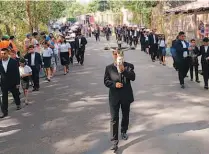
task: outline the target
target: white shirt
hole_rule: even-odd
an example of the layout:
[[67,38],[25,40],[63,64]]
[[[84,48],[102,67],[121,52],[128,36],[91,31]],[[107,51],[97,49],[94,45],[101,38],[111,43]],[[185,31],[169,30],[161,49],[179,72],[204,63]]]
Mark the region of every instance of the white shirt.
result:
[[51,57],[53,53],[52,49],[48,47],[49,48],[43,49],[43,57]]
[[161,47],[165,47],[166,45],[165,40],[159,40],[159,46]]
[[20,76],[27,74],[28,74],[32,73],[32,69],[27,65],[23,66],[25,67],[20,66],[19,68]]
[[156,39],[154,33],[153,36],[154,44],[156,44]]
[[205,54],[206,52],[207,54],[208,46],[204,46],[205,50]]
[[136,37],[137,35],[137,31],[135,30],[134,36]]
[[59,48],[60,52],[69,52],[69,50],[71,47],[69,43],[63,43],[58,45],[58,50]]
[[148,41],[148,36],[145,36],[145,41]]
[[81,46],[81,38],[79,38],[79,49]]
[[58,52],[58,44],[55,44],[54,47],[54,54],[56,54],[57,56]]
[[8,63],[10,59],[9,57],[6,61],[2,60],[2,64],[5,71],[6,73],[7,71]]
[[35,66],[35,53],[31,53],[31,66]]
[[183,41],[181,41],[181,42],[183,46],[183,48],[186,48],[186,43]]

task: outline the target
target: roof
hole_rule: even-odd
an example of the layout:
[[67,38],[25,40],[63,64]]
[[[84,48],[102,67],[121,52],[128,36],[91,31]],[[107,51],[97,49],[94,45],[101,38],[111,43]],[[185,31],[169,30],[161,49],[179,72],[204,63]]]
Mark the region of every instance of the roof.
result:
[[189,3],[181,6],[166,10],[165,13],[174,13],[187,12],[191,11],[191,12],[196,10],[199,11],[207,9],[209,9],[209,1],[207,0],[200,0],[198,1]]

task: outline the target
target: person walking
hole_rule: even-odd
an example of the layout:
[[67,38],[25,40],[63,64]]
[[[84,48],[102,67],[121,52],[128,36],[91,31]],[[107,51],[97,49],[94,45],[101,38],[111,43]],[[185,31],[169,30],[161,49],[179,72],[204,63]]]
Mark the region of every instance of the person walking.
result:
[[204,84],[204,89],[208,90],[208,86],[209,72],[209,40],[208,38],[204,38],[203,40],[203,44],[204,45],[200,46],[201,60],[203,74]]
[[0,117],[1,118],[7,117],[8,115],[8,92],[10,91],[12,94],[14,98],[17,107],[17,111],[21,109],[21,104],[19,94],[20,80],[20,76],[19,69],[17,61],[9,57],[9,50],[8,48],[4,48],[2,49],[1,50],[1,56],[0,67],[1,81],[2,99],[1,110],[3,114]]
[[41,55],[37,52],[35,52],[35,50],[34,45],[30,45],[28,48],[29,53],[28,53],[24,56],[25,60],[26,58],[27,60],[28,67],[29,65],[32,70],[32,74],[33,86],[33,91],[39,91],[40,86],[39,83],[39,73],[42,66],[42,60]]
[[[117,48],[112,52],[113,56],[114,62],[106,67],[105,71],[104,80],[104,85],[109,88],[109,104],[111,116],[111,141],[113,142],[113,146],[110,149],[115,151],[118,149],[118,145],[119,139],[118,141],[119,117],[119,110],[121,107],[122,113],[121,132],[121,136],[123,140],[127,140],[128,138],[127,132],[129,123],[130,104],[134,101],[133,92],[130,81],[134,81],[135,79],[134,65],[130,63],[126,62],[123,62],[118,65],[117,62],[117,57],[119,57],[120,53],[120,52]],[[118,68],[120,70],[117,70],[117,66]]]
[[184,89],[185,88],[184,83],[184,78],[186,77],[189,70],[189,50],[188,52],[189,43],[185,41],[185,34],[182,30],[180,33],[179,31],[179,38],[176,42],[175,45],[176,53],[176,57],[178,69],[178,74],[181,87],[182,88]]
[[75,39],[76,56],[78,63],[80,62],[81,65],[83,65],[84,61],[85,45],[86,47],[87,42],[86,38],[82,35],[80,31],[77,33],[77,37]]

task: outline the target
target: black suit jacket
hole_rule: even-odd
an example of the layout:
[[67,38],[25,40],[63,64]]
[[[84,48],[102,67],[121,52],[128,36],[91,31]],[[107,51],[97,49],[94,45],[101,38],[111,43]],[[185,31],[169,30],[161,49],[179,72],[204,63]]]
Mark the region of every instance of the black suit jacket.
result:
[[[154,37],[153,36],[154,34],[150,34],[148,37],[150,47],[152,45],[154,45]],[[155,44],[158,44],[158,37],[155,33],[155,41],[156,40]]]
[[[87,41],[85,37],[83,36],[81,36],[81,41],[80,45],[82,46],[80,46],[82,50],[85,50],[85,46],[87,43]],[[79,49],[79,37],[76,37],[75,40],[75,45],[76,49]]]
[[140,35],[139,31],[136,30],[132,30],[134,31],[132,33],[133,37],[136,37],[134,36],[135,32],[136,31],[136,36],[138,39]]
[[112,104],[116,104],[120,101],[124,103],[131,103],[134,101],[133,92],[130,81],[134,81],[135,79],[134,65],[130,63],[124,62],[125,71],[121,74],[124,76],[126,82],[123,83],[123,87],[121,88],[116,88],[116,82],[120,82],[120,78],[117,68],[114,64],[108,65],[105,70],[104,81],[105,86],[109,88],[109,102]]
[[175,45],[177,59],[175,59],[179,62],[182,62],[185,58],[183,56],[183,52],[186,51],[188,52],[188,56],[189,54],[188,47],[188,45],[189,47],[188,42],[184,41],[187,47],[185,48],[184,49],[181,41],[182,40],[178,40],[176,41],[174,47]]
[[[35,53],[35,62],[34,62],[37,69],[39,70],[42,66],[42,59],[40,54],[36,52]],[[31,66],[31,53],[28,53],[23,57],[28,60],[28,66],[32,67]]]
[[202,65],[203,64],[208,62],[209,61],[205,59],[208,57],[209,57],[209,46],[206,52],[203,44],[201,47],[200,45],[200,54],[202,55],[201,60]]
[[10,89],[15,87],[16,85],[20,85],[20,75],[19,71],[18,62],[15,60],[11,58],[10,57],[7,67],[7,72],[5,72],[2,62],[1,60],[0,62],[0,66],[1,82],[1,86],[2,88],[6,88]]

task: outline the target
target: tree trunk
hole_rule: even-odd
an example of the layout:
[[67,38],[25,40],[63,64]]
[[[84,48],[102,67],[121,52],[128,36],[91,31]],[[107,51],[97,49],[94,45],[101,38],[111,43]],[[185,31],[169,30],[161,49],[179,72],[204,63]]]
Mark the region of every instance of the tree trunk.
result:
[[38,21],[37,16],[36,11],[37,13],[36,8],[36,2],[34,2],[34,11],[33,9],[34,13],[34,21],[35,31],[38,32],[38,24],[37,19]]
[[8,24],[6,23],[4,24],[6,29],[7,35],[9,35],[10,37],[11,33],[10,28]]
[[28,18],[29,24],[29,29],[31,32],[32,34],[33,32],[33,28],[31,15],[30,4],[30,0],[26,0],[26,13]]

